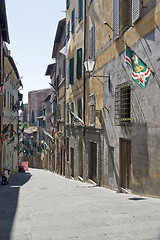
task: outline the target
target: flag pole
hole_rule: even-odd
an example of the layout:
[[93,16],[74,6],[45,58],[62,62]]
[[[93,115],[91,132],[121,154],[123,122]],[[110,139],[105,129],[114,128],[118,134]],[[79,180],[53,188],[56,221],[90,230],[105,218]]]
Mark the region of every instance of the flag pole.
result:
[[[114,31],[114,29],[106,22],[108,21],[104,21],[104,25],[106,25],[112,30],[115,35],[116,33],[116,36],[120,38],[124,44],[128,46],[129,49],[131,49],[128,45],[126,41],[124,41],[122,37]],[[154,71],[153,71],[149,68],[152,74],[154,75]],[[138,56],[137,57],[141,59],[136,53],[134,53]]]
[[106,22],[105,20],[104,25],[106,25],[112,30],[115,35],[121,39],[124,44],[128,46],[127,44],[120,35],[116,33],[112,27],[107,23],[107,20]]

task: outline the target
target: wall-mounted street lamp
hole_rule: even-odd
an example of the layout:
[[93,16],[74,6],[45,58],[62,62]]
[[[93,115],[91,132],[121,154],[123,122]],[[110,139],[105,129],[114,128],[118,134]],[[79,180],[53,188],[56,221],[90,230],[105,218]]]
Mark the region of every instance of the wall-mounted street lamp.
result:
[[107,77],[108,79],[108,84],[109,92],[111,92],[111,84],[110,77],[110,73],[109,73],[106,75],[98,76],[100,75],[92,75],[91,73],[93,72],[95,64],[95,60],[93,59],[89,59],[85,61],[84,64],[86,72],[90,73],[89,74],[89,77],[93,77],[95,78],[103,84],[105,84],[98,78],[102,78]]
[[89,59],[85,61],[84,64],[86,72],[90,73],[89,74],[89,78],[90,76],[93,77],[98,77],[96,78],[101,77],[106,77],[110,78],[110,74],[105,75],[101,76],[95,75],[91,75],[91,72],[93,72],[95,64],[95,60],[93,59]]

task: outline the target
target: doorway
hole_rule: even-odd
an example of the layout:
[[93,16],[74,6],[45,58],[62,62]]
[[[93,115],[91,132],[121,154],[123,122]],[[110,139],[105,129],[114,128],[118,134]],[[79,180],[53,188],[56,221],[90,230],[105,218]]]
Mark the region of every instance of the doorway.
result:
[[70,148],[71,152],[71,175],[74,179],[74,148]]
[[130,185],[131,169],[131,141],[126,139],[121,139],[120,137],[120,187],[122,187],[126,189],[130,189]]
[[97,182],[97,144],[92,142],[90,144],[90,153],[89,168],[89,178],[95,182]]

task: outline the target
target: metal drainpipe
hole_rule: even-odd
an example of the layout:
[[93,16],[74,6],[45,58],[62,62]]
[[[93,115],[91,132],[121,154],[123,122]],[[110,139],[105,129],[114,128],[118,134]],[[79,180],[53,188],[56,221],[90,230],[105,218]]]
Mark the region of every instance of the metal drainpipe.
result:
[[[86,78],[85,67],[83,63],[83,120],[85,124],[85,104],[86,106],[85,98],[85,94],[86,88],[85,84]],[[85,62],[86,58],[86,0],[84,2],[84,61],[82,62]],[[85,134],[85,131],[84,132]]]

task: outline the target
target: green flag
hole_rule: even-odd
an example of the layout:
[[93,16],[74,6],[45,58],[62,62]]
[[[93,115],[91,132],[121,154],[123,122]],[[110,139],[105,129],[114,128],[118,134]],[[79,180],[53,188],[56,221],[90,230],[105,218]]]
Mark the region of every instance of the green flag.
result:
[[3,130],[1,133],[1,138],[3,139],[10,131],[10,124],[8,124]]
[[55,86],[54,88],[53,84],[49,83],[53,90],[54,91],[56,91]]
[[132,51],[126,44],[126,52],[125,61],[132,69],[132,78],[142,89],[146,89],[145,88],[148,82],[151,75],[151,71],[150,70],[144,62],[138,57],[134,51]]
[[71,122],[76,126],[86,127],[85,126],[85,125],[83,121],[76,115],[70,110],[69,109],[71,116]]

